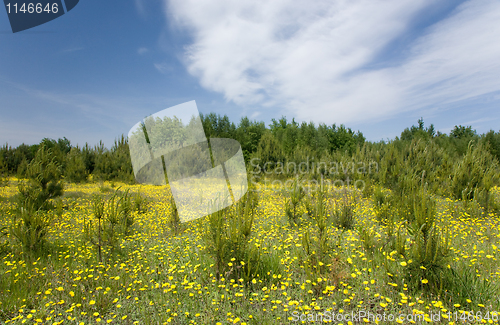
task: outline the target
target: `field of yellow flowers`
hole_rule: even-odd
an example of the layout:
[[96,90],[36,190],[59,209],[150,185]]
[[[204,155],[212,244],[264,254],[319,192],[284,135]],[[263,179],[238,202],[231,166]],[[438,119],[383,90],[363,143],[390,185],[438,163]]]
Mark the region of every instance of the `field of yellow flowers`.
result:
[[[424,290],[412,290],[401,275],[412,262],[387,246],[388,227],[378,221],[372,200],[351,189],[348,196],[356,197],[354,209],[355,227],[345,229],[329,224],[326,230],[330,258],[324,272],[316,273],[310,271],[304,237],[306,233],[315,234],[315,223],[301,212],[298,225],[291,224],[285,214],[286,193],[270,186],[261,188],[249,242],[266,260],[268,273],[249,279],[236,279],[228,275],[216,276],[213,256],[207,252],[206,232],[207,220],[201,219],[182,224],[177,232],[172,231],[169,221],[171,213],[168,188],[159,186],[91,183],[79,185],[66,184],[63,199],[63,211],[50,228],[48,254],[38,257],[26,256],[8,235],[0,242],[8,242],[0,256],[0,324],[108,324],[286,324],[319,322],[340,324],[439,323],[499,323],[500,287],[500,217],[494,213],[479,217],[473,215],[459,203],[445,198],[437,198],[437,224],[448,232],[450,253],[448,266],[470,270],[472,275],[463,285],[470,296],[462,297],[461,304],[443,294],[429,294]],[[94,193],[109,197],[117,188],[140,194],[147,198],[148,203],[145,213],[134,212],[134,233],[121,239],[113,255],[104,250],[104,259],[99,263],[96,247],[85,237],[85,225],[92,220],[91,198]],[[8,226],[15,207],[13,198],[17,191],[17,179],[10,178],[9,186],[0,187],[0,226]],[[342,199],[339,193],[331,190],[326,199],[326,210]],[[241,267],[246,262],[233,259],[227,263],[229,271]],[[412,244],[405,232],[402,243],[408,250]],[[429,280],[423,277],[418,279],[423,289]],[[500,188],[492,190],[497,200],[500,196]]]

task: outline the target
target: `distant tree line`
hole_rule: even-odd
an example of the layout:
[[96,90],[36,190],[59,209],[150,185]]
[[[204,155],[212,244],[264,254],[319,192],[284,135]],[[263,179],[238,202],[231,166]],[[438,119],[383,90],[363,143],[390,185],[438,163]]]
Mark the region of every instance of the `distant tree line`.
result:
[[[448,134],[437,132],[432,124],[426,128],[422,118],[417,124],[403,130],[400,136],[392,140],[373,142],[367,141],[360,131],[355,131],[344,126],[308,123],[297,123],[294,119],[288,120],[284,117],[278,120],[273,119],[270,125],[244,117],[236,124],[227,117],[211,113],[200,116],[206,136],[210,138],[232,138],[240,143],[249,171],[265,171],[271,177],[290,177],[296,170],[291,171],[283,168],[285,164],[299,164],[306,161],[315,161],[318,168],[312,168],[307,175],[308,178],[333,177],[342,180],[355,177],[391,188],[403,188],[403,177],[422,177],[438,190],[444,188],[458,197],[462,195],[460,187],[477,188],[487,173],[499,173],[497,168],[500,158],[500,132],[491,131],[480,135],[470,126],[457,126]],[[87,144],[83,147],[73,146],[66,137],[56,140],[44,138],[39,144],[30,145],[22,144],[15,148],[5,144],[0,149],[0,175],[15,175],[21,178],[26,176],[26,168],[42,145],[51,152],[53,158],[60,167],[65,179],[72,182],[81,182],[91,180],[113,180],[135,183],[127,139],[122,135],[110,149],[105,148],[102,142],[92,147]],[[360,165],[371,166],[376,164],[376,172],[359,171]],[[320,162],[342,163],[333,176],[331,166]],[[467,174],[469,179],[459,181],[459,168]]]
[[56,140],[45,138],[38,144],[30,145],[22,144],[15,148],[5,144],[0,149],[0,170],[3,170],[5,175],[12,175],[22,178],[26,178],[28,165],[34,158],[39,149],[43,147],[50,152],[51,158],[59,167],[66,180],[73,182],[83,182],[89,180],[90,175],[92,179],[99,180],[120,180],[126,182],[134,182],[134,177],[130,157],[127,140],[124,136],[121,136],[110,149],[105,148],[102,142],[92,147],[87,144],[83,147],[73,146],[67,138],[60,138]]

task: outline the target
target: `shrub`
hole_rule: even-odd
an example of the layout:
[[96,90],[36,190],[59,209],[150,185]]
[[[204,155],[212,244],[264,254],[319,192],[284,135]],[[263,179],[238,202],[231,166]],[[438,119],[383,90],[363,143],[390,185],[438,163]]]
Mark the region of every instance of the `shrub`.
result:
[[133,210],[137,211],[140,214],[146,213],[147,212],[149,203],[150,203],[147,198],[143,196],[139,193],[138,193],[134,196],[133,201]]
[[447,284],[448,294],[452,302],[460,304],[465,310],[473,310],[477,304],[482,304],[486,305],[491,299],[496,297],[499,291],[498,285],[487,279],[477,276],[476,272],[469,266],[463,265],[456,270],[450,269],[449,275],[447,279]]
[[[46,243],[47,236],[53,221],[56,214],[50,211],[54,206],[51,201],[63,194],[63,186],[61,180],[61,169],[50,149],[47,149],[45,145],[41,145],[36,154],[34,159],[27,165],[26,173],[28,180],[20,183],[18,187],[19,193],[17,197],[17,207],[12,224],[10,227],[10,232],[15,239],[20,242],[25,252],[37,252],[41,250]],[[62,214],[62,204],[59,200],[58,205],[57,214]]]
[[298,207],[305,195],[303,187],[299,185],[298,181],[296,179],[291,188],[288,192],[289,198],[285,204],[285,213],[289,221],[290,225],[298,225]]
[[271,280],[273,275],[280,273],[280,260],[273,253],[262,253],[260,245],[255,246],[249,244],[251,236],[254,217],[258,203],[258,199],[254,190],[249,189],[243,198],[236,204],[225,209],[220,210],[208,216],[208,228],[204,238],[207,245],[207,251],[213,257],[214,261],[215,272],[217,279],[224,278],[232,279],[236,280],[243,279],[244,283],[249,284],[251,280],[258,277],[264,280]]
[[343,197],[343,202],[334,206],[332,215],[333,217],[333,225],[344,230],[349,230],[354,228],[355,224],[354,210],[355,204],[354,200],[351,202],[348,197],[345,191]]
[[65,176],[69,181],[73,182],[78,183],[82,182],[86,180],[88,175],[88,172],[86,168],[83,156],[78,148],[74,147],[70,151],[66,156]]
[[487,149],[484,144],[481,143],[475,146],[470,142],[467,151],[458,165],[454,168],[452,177],[451,188],[450,190],[452,195],[457,199],[473,199],[475,194],[485,190],[486,196],[485,204],[487,205],[489,201],[490,190],[494,185],[498,183],[498,165],[497,161],[490,153]]
[[317,193],[314,203],[314,207],[311,216],[316,227],[316,231],[317,235],[316,240],[314,243],[315,248],[314,250],[317,257],[316,261],[311,260],[312,256],[309,248],[310,244],[308,233],[302,238],[305,240],[306,252],[310,259],[310,266],[320,273],[324,273],[326,269],[327,259],[327,255],[330,246],[328,241],[327,230],[327,216],[325,203],[326,195],[326,191],[321,188]]
[[63,194],[63,185],[61,179],[62,174],[60,166],[52,155],[51,150],[42,145],[37,152],[34,159],[27,165],[26,174],[28,181],[20,182],[18,188],[20,193],[19,198],[21,207],[27,199],[32,204],[35,211],[42,209],[43,210],[47,210],[51,208],[50,200],[60,196]]
[[178,234],[180,231],[180,219],[177,207],[176,206],[174,198],[173,199],[173,195],[170,200],[170,204],[171,212],[170,216],[168,219],[168,225],[174,234]]
[[8,181],[7,174],[8,173],[7,166],[5,163],[2,155],[0,155],[0,186],[6,186],[8,185]]
[[406,269],[406,279],[411,290],[420,289],[438,294],[442,292],[446,287],[446,282],[450,272],[448,266],[450,253],[449,246],[449,233],[445,232],[438,228],[435,218],[436,212],[436,203],[427,194],[425,187],[421,187],[415,195],[413,211],[414,220],[407,229],[410,236],[410,248],[406,255],[407,262],[411,261]]
[[7,240],[8,232],[8,227],[2,226],[4,227],[0,227],[0,239],[6,238],[6,240],[2,242],[0,240],[0,254],[4,254],[3,253],[8,251],[9,244]]
[[103,248],[109,249],[108,259],[112,252],[116,250],[119,238],[130,235],[133,231],[132,227],[134,223],[134,219],[132,215],[131,202],[128,190],[120,194],[119,187],[109,199],[105,200],[101,195],[94,195],[92,202],[92,209],[95,221],[90,220],[88,223],[84,220],[86,239],[92,243],[97,249],[99,262],[103,262]]
[[22,245],[23,251],[29,254],[39,252],[44,248],[47,242],[47,237],[56,215],[53,211],[44,211],[40,209],[36,209],[36,205],[32,199],[25,199],[17,212],[13,224],[10,229],[10,234]]
[[376,234],[373,228],[363,225],[359,225],[357,229],[358,236],[361,242],[365,251],[373,253],[372,252],[374,251],[376,243],[375,234]]

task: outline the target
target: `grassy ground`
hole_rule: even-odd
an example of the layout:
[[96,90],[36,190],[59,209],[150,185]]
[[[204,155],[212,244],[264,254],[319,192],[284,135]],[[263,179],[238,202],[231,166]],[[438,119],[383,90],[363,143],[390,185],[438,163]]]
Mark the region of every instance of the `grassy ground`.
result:
[[[323,313],[325,322],[331,314],[371,313],[371,319],[348,319],[339,316],[331,323],[391,323],[388,315],[410,315],[399,323],[424,323],[438,320],[442,323],[469,323],[473,312],[479,322],[498,323],[500,306],[498,286],[500,282],[500,217],[495,214],[479,217],[471,216],[470,211],[459,208],[462,204],[439,197],[437,208],[437,224],[450,232],[450,268],[464,271],[464,279],[461,302],[444,294],[430,294],[425,291],[426,279],[420,278],[420,289],[409,288],[403,275],[412,262],[387,248],[387,230],[385,225],[377,220],[371,199],[363,199],[358,192],[352,191],[347,195],[357,198],[354,210],[355,223],[369,230],[368,246],[362,239],[356,226],[351,229],[340,229],[328,223],[327,240],[329,245],[327,271],[314,278],[308,268],[303,238],[307,228],[314,234],[314,221],[304,215],[299,217],[299,225],[291,225],[285,215],[285,195],[276,188],[268,187],[262,191],[249,242],[265,259],[269,273],[248,281],[231,278],[231,271],[240,266],[242,261],[232,260],[227,276],[217,279],[213,259],[207,251],[207,242],[203,239],[207,229],[207,220],[198,220],[183,224],[180,233],[174,234],[167,224],[171,211],[166,188],[140,185],[106,184],[65,185],[64,211],[51,229],[46,253],[39,256],[27,256],[15,243],[5,248],[0,257],[0,324],[43,323],[193,324],[268,324],[309,323],[312,317],[319,322]],[[91,198],[94,193],[110,196],[116,186],[146,195],[151,200],[146,213],[135,213],[135,234],[122,239],[113,253],[104,251],[104,262],[98,263],[96,247],[84,238],[84,224],[92,219]],[[0,225],[9,225],[14,207],[13,197],[17,192],[15,179],[10,179],[9,186],[0,188]],[[327,212],[331,213],[333,204],[342,200],[342,192],[330,192],[326,199]],[[410,249],[411,241],[405,235],[405,245]],[[498,197],[500,191],[497,187],[493,192]]]

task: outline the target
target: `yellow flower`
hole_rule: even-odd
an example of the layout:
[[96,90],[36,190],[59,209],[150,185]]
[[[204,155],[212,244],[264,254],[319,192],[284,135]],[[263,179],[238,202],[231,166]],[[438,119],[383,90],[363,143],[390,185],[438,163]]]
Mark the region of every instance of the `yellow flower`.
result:
[[423,284],[427,284],[428,282],[428,280],[427,279],[423,279],[422,282]]

